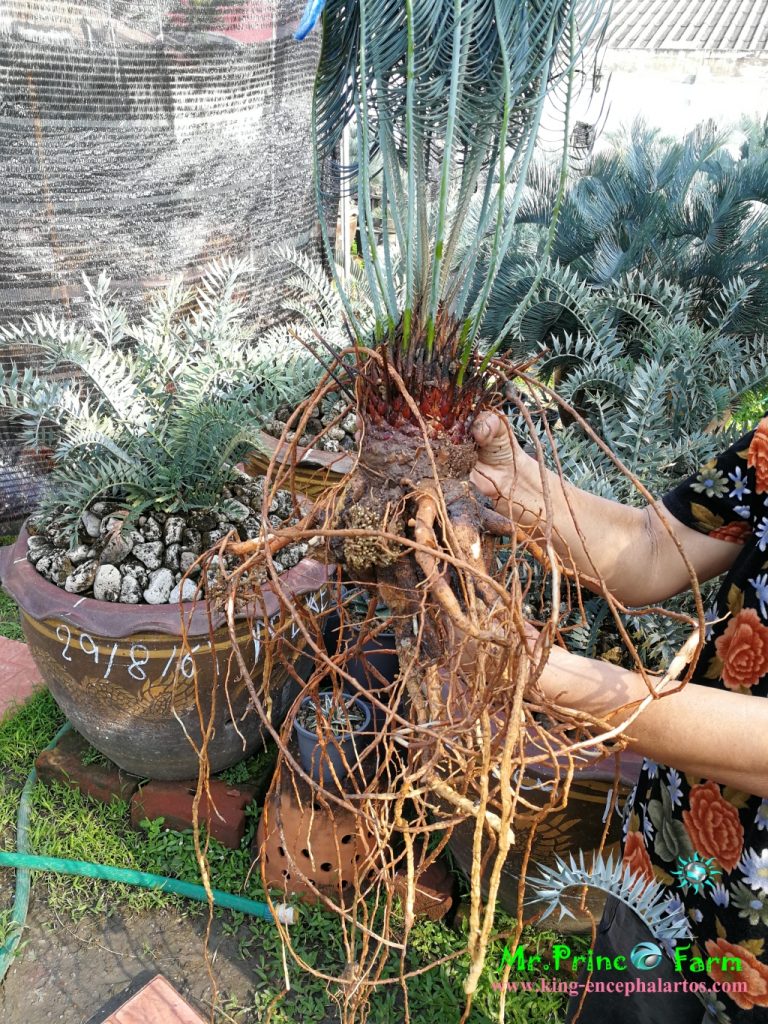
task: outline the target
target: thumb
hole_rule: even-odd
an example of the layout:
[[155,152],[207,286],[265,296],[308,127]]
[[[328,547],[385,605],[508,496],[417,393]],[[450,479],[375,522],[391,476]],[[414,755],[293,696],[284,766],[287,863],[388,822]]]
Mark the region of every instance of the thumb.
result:
[[509,423],[498,414],[490,411],[484,411],[478,415],[472,429],[473,437],[478,449],[478,461],[486,466],[497,467],[506,466],[515,462],[515,444]]
[[493,442],[500,432],[501,422],[497,414],[489,411],[483,411],[477,417],[472,426],[472,434],[476,444],[480,447],[486,446]]

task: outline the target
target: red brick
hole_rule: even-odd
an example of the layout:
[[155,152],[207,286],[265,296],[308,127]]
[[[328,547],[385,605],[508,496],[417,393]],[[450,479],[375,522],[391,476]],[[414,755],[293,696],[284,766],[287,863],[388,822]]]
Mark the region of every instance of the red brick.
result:
[[140,781],[137,777],[124,772],[110,762],[108,765],[98,764],[83,764],[82,758],[84,753],[90,750],[89,744],[77,733],[73,731],[66,734],[53,750],[43,751],[36,760],[35,765],[40,779],[47,784],[53,781],[65,784],[91,798],[106,804],[116,799],[129,801],[137,789]]
[[106,1019],[105,1024],[206,1024],[206,1020],[197,1013],[181,996],[162,975],[158,975]]
[[[140,829],[140,822],[145,819],[153,820],[162,817],[166,827],[178,831],[192,829],[193,819],[192,807],[197,785],[197,780],[167,782],[154,780],[141,787],[131,800],[131,824],[136,830]],[[201,799],[199,809],[199,822],[208,824],[212,836],[230,848],[238,848],[244,835],[246,824],[245,810],[252,800],[252,791],[246,786],[231,786],[219,780],[210,780],[211,803],[205,796]]]
[[[445,863],[439,860],[429,866],[416,880],[414,896],[414,913],[418,916],[425,916],[436,921],[440,920],[449,912],[453,901],[454,881],[453,876]],[[395,876],[395,890],[404,900],[407,893],[407,875],[404,869],[397,869]]]

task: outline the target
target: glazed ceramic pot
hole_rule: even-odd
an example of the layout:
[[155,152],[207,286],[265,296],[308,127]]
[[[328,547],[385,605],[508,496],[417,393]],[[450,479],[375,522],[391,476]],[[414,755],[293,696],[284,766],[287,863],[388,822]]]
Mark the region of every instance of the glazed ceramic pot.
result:
[[[32,655],[50,692],[75,729],[97,749],[121,768],[136,775],[160,779],[185,779],[197,776],[198,758],[193,745],[201,742],[198,704],[206,722],[212,715],[214,730],[209,745],[211,772],[221,771],[257,750],[263,743],[262,724],[251,704],[246,682],[231,657],[232,643],[223,613],[208,607],[205,601],[160,605],[111,603],[71,594],[44,579],[26,558],[27,534],[25,529],[13,546],[0,549],[0,581],[20,607],[23,630]],[[263,641],[267,631],[276,628],[280,604],[268,584],[250,617],[243,616],[237,644],[257,688],[264,668]],[[313,560],[307,558],[281,576],[281,586],[317,614],[324,609],[329,568]],[[268,684],[275,722],[280,721],[297,691],[289,669],[274,659]],[[289,626],[288,633],[293,641],[284,652],[300,675],[312,667],[298,643],[299,627]],[[188,645],[184,646],[182,626],[186,627]]]
[[[343,452],[333,453],[318,449],[298,447],[292,473],[295,488],[303,494],[311,498],[315,498],[330,488],[337,486],[354,467],[357,459],[356,453]],[[265,474],[273,458],[277,464],[282,464],[288,460],[289,445],[261,431],[260,438],[263,450],[254,452],[245,464],[246,471],[253,476],[261,476]]]
[[[536,863],[554,865],[556,855],[566,858],[582,849],[589,864],[590,852],[598,847],[609,814],[608,830],[603,855],[617,854],[621,832],[621,818],[617,810],[610,811],[616,778],[615,757],[608,757],[577,767],[569,792],[567,806],[546,816],[536,830],[528,869],[529,875],[536,876]],[[515,829],[516,841],[502,868],[498,898],[500,906],[513,916],[517,913],[518,881],[531,822],[531,816],[522,811],[516,818]],[[578,892],[568,905],[574,916],[557,920],[554,924],[561,932],[588,932],[592,928],[590,914],[600,920],[606,897],[600,890],[589,889],[586,898],[587,914],[578,909]],[[540,765],[531,767],[523,777],[523,796],[532,803],[543,806],[548,803],[553,780],[551,768]],[[450,851],[465,872],[471,871],[475,824],[464,820],[454,829],[449,844]],[[621,811],[638,777],[642,758],[624,751],[620,756],[616,809]],[[531,745],[530,755],[541,752]],[[530,904],[534,909],[545,904]],[[490,870],[487,866],[484,883]]]

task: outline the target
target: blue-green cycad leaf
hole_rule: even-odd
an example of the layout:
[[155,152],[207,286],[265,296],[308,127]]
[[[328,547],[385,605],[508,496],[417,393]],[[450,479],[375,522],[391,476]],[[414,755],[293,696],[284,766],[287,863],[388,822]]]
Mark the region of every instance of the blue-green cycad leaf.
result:
[[[545,96],[556,80],[569,77],[577,54],[596,23],[601,0],[361,0],[328,0],[323,15],[323,44],[315,89],[314,124],[318,160],[316,179],[320,188],[320,162],[334,155],[346,125],[355,120],[357,132],[357,161],[353,167],[342,169],[343,181],[357,193],[361,242],[380,335],[404,320],[407,344],[412,317],[421,317],[420,341],[428,347],[439,307],[460,318],[470,298],[464,284],[472,277],[484,233],[494,235],[485,269],[491,278],[511,239],[504,199],[507,182],[528,167]],[[458,262],[454,260],[461,230],[476,191],[480,195],[477,236]],[[379,241],[371,199],[371,176],[377,159],[380,163],[382,236]],[[482,317],[485,292],[481,285],[472,315]]]
[[663,943],[690,937],[691,931],[682,902],[670,900],[665,885],[633,874],[630,868],[612,854],[607,857],[593,857],[590,866],[586,864],[584,850],[579,850],[577,858],[571,853],[566,861],[556,854],[554,866],[538,864],[540,875],[536,877],[528,876],[527,883],[534,894],[529,902],[546,902],[545,917],[559,910],[559,920],[573,915],[564,902],[566,892],[586,885],[613,896],[638,915],[655,938]]

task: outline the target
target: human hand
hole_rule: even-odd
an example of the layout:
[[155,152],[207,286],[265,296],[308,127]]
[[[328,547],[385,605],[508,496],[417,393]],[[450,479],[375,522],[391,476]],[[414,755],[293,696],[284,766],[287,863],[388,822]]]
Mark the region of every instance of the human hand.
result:
[[470,475],[470,480],[483,495],[491,499],[508,498],[516,480],[518,469],[523,460],[527,459],[515,437],[507,420],[493,411],[484,411],[479,414],[472,427],[472,434],[478,450],[477,464]]

